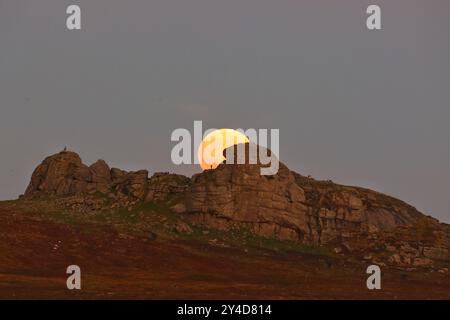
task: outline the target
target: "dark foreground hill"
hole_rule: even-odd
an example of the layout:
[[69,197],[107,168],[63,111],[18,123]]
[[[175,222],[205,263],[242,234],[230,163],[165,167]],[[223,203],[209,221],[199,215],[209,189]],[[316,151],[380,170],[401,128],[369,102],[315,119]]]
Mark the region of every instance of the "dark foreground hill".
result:
[[[366,189],[339,185],[329,181],[320,181],[291,172],[283,163],[275,176],[260,176],[259,165],[244,164],[240,165],[221,164],[217,169],[205,171],[190,178],[168,173],[156,173],[149,177],[147,171],[128,172],[108,166],[102,159],[87,167],[75,152],[62,152],[46,158],[35,170],[25,194],[18,200],[0,203],[0,253],[0,296],[39,297],[72,297],[65,287],[65,266],[76,263],[88,271],[86,290],[79,294],[84,297],[229,298],[347,298],[449,297],[450,281],[448,277],[450,237],[449,227],[397,199]],[[367,290],[365,268],[372,263],[382,267],[385,285],[382,291],[374,293]]]

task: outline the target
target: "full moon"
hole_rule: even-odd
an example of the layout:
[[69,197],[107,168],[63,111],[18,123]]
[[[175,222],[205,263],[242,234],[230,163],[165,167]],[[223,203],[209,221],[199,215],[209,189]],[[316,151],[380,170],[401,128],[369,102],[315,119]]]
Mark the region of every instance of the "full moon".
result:
[[242,133],[238,131],[231,129],[220,129],[212,132],[205,136],[200,145],[198,149],[198,157],[200,165],[203,170],[214,169],[221,163],[226,159],[223,155],[223,151],[228,148],[234,145],[244,143],[249,143],[249,139]]

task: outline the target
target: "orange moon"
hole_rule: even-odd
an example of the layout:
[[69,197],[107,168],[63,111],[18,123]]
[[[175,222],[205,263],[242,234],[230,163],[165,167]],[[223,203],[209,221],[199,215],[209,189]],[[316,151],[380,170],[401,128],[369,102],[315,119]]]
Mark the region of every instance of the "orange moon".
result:
[[219,129],[212,132],[205,136],[200,145],[198,149],[198,157],[200,166],[203,170],[214,169],[221,163],[226,159],[223,155],[223,151],[228,148],[234,145],[244,143],[248,143],[249,139],[242,133],[238,131],[231,129]]

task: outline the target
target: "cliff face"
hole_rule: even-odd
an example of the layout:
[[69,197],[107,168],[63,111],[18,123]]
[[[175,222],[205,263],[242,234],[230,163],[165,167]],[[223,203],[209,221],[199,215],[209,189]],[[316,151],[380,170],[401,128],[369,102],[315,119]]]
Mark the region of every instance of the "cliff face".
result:
[[185,198],[186,212],[190,214],[192,220],[212,225],[219,228],[240,227],[245,227],[260,235],[278,237],[282,239],[302,240],[309,241],[320,238],[317,233],[310,232],[309,228],[313,223],[312,211],[306,206],[304,190],[297,185],[293,175],[283,164],[280,168],[277,175],[269,176],[261,176],[259,165],[221,165],[214,170],[206,171],[193,177],[192,184],[186,193]]
[[185,202],[186,210],[193,221],[213,225],[220,228],[241,227],[250,229],[257,234],[283,239],[298,240],[311,243],[325,243],[335,240],[341,241],[362,234],[391,230],[402,225],[412,224],[424,216],[414,208],[399,200],[363,188],[341,186],[330,182],[323,182],[304,177],[289,170],[283,163],[275,176],[260,176],[259,165],[222,165],[214,170],[206,171],[192,178],[192,184],[186,192]]

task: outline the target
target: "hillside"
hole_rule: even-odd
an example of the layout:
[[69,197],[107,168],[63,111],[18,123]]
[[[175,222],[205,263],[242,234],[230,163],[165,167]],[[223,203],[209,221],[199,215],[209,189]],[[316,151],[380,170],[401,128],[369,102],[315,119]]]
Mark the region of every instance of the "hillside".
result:
[[[220,165],[217,169],[205,171],[190,178],[170,173],[156,173],[149,177],[146,170],[131,172],[109,167],[102,159],[87,167],[75,152],[61,152],[45,159],[35,170],[25,194],[18,200],[0,203],[0,278],[0,297],[171,298],[397,298],[450,297],[449,265],[450,228],[401,201],[371,190],[339,185],[329,181],[318,181],[291,171],[283,164],[275,176],[260,176],[258,164]],[[65,287],[65,266],[78,263],[86,273],[85,286],[81,293],[69,293]],[[383,270],[383,291],[371,292],[365,288],[366,266],[377,263]],[[333,290],[323,290],[331,284]]]

